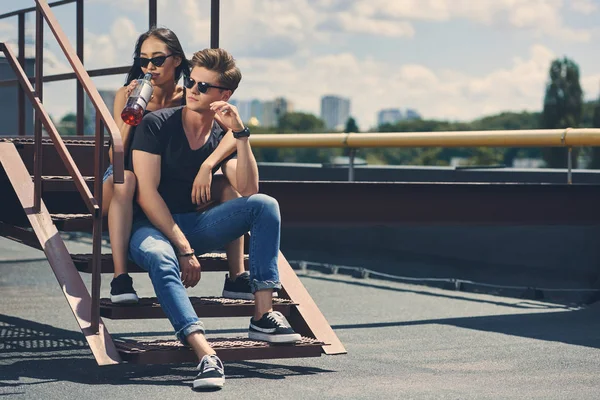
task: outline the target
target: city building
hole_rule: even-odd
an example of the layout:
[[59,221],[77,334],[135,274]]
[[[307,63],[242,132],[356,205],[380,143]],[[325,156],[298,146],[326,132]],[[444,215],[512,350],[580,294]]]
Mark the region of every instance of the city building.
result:
[[404,119],[406,120],[410,120],[421,119],[421,116],[416,110],[412,109],[407,109],[405,113],[405,115]]
[[[0,87],[0,117],[2,121],[0,125],[0,136],[14,136],[18,135],[18,92],[20,85],[17,82],[13,85]],[[25,134],[29,135],[33,135],[34,118],[33,107],[29,99],[25,96]],[[0,57],[0,81],[16,79],[16,75],[12,68],[5,57]],[[34,70],[35,58],[25,58],[24,72],[29,76],[34,76]]]
[[327,129],[330,130],[336,130],[340,131],[344,130],[346,122],[350,116],[350,99],[340,97],[331,95],[326,95],[321,98],[321,118],[324,122]]
[[377,119],[378,126],[386,124],[394,124],[402,120],[403,118],[402,112],[397,108],[390,108],[388,109],[383,109],[378,112]]
[[[94,107],[88,95],[84,93],[84,112],[85,118],[84,135],[95,135],[96,112]],[[112,116],[113,110],[114,102],[116,94],[116,90],[104,90],[98,89],[100,96],[106,105]]]

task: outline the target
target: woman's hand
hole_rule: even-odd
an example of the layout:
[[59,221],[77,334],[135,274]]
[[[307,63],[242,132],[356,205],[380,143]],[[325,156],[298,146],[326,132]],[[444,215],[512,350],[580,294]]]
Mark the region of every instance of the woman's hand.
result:
[[194,180],[192,189],[191,198],[193,204],[200,205],[206,203],[208,203],[211,199],[212,169],[204,164],[200,168]]
[[135,88],[139,83],[137,79],[133,79],[126,88],[125,93],[125,99],[127,102],[127,100]]

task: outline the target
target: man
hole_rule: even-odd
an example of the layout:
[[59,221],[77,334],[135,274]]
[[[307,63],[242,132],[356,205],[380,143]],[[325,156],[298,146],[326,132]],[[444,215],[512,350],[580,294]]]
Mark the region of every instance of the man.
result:
[[[149,272],[158,299],[181,341],[191,346],[200,360],[198,375],[193,384],[194,388],[219,388],[224,384],[223,365],[205,338],[203,325],[196,315],[184,288],[196,286],[201,276],[201,265],[194,254],[212,251],[250,231],[250,282],[254,291],[255,311],[250,323],[249,338],[276,343],[293,343],[301,339],[283,316],[272,309],[272,291],[280,288],[277,263],[279,248],[280,222],[279,208],[276,200],[258,192],[258,168],[248,140],[249,130],[243,124],[236,108],[227,102],[240,83],[241,74],[230,54],[221,49],[205,49],[194,54],[191,63],[191,73],[185,84],[188,89],[186,106],[156,111],[146,116],[140,126],[132,144],[133,169],[138,179],[138,191],[137,200],[146,217],[134,223],[130,244],[130,258]],[[217,112],[224,127],[233,131],[236,142],[237,158],[230,158],[218,165],[214,165],[214,170],[221,168],[231,184],[242,197],[225,202],[204,212],[196,212],[191,193],[193,182],[199,168],[217,148],[223,132],[214,119]]]

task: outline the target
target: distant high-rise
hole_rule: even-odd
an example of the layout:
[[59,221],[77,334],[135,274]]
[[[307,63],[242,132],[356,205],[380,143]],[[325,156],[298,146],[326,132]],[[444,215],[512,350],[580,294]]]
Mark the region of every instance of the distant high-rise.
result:
[[[86,117],[87,122],[84,128],[84,135],[95,135],[96,112],[94,107],[88,95],[84,95],[84,114]],[[102,90],[98,89],[100,96],[106,105],[112,116],[113,111],[114,102],[116,95],[117,90]],[[105,130],[106,133],[106,127]]]
[[391,108],[389,109],[383,109],[378,112],[377,121],[379,126],[386,124],[394,124],[402,120],[403,116],[401,111],[397,108]]
[[[13,86],[0,87],[0,118],[3,122],[0,125],[0,136],[15,136],[19,134],[18,129],[18,90],[19,86],[16,82]],[[33,135],[33,107],[30,101],[25,96],[25,134],[29,135]],[[5,57],[0,57],[0,80],[8,80],[17,78],[15,74]],[[34,76],[34,69],[35,59],[27,57],[25,61],[24,71],[29,76]]]
[[413,109],[407,109],[405,115],[405,120],[410,120],[421,119],[421,115],[415,110]]
[[349,99],[331,95],[321,97],[321,118],[325,123],[326,128],[329,130],[343,130],[347,121],[350,116],[350,101]]
[[243,122],[248,122],[252,116],[251,109],[251,101],[249,100],[236,100],[232,99],[228,102],[238,108],[239,115]]
[[280,97],[272,101],[266,101],[262,103],[262,120],[259,117],[260,125],[266,127],[273,127],[277,126],[280,118],[285,114],[293,111],[293,104],[285,98]]

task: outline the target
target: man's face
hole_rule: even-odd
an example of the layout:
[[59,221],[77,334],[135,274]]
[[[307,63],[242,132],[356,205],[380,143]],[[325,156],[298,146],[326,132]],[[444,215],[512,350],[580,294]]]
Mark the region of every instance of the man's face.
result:
[[203,67],[194,67],[189,75],[191,79],[189,83],[192,87],[187,89],[186,94],[186,99],[187,107],[192,110],[198,112],[204,112],[209,111],[210,104],[218,100],[227,101],[231,95],[231,90],[224,90],[218,79],[219,74],[215,71],[211,71]]

